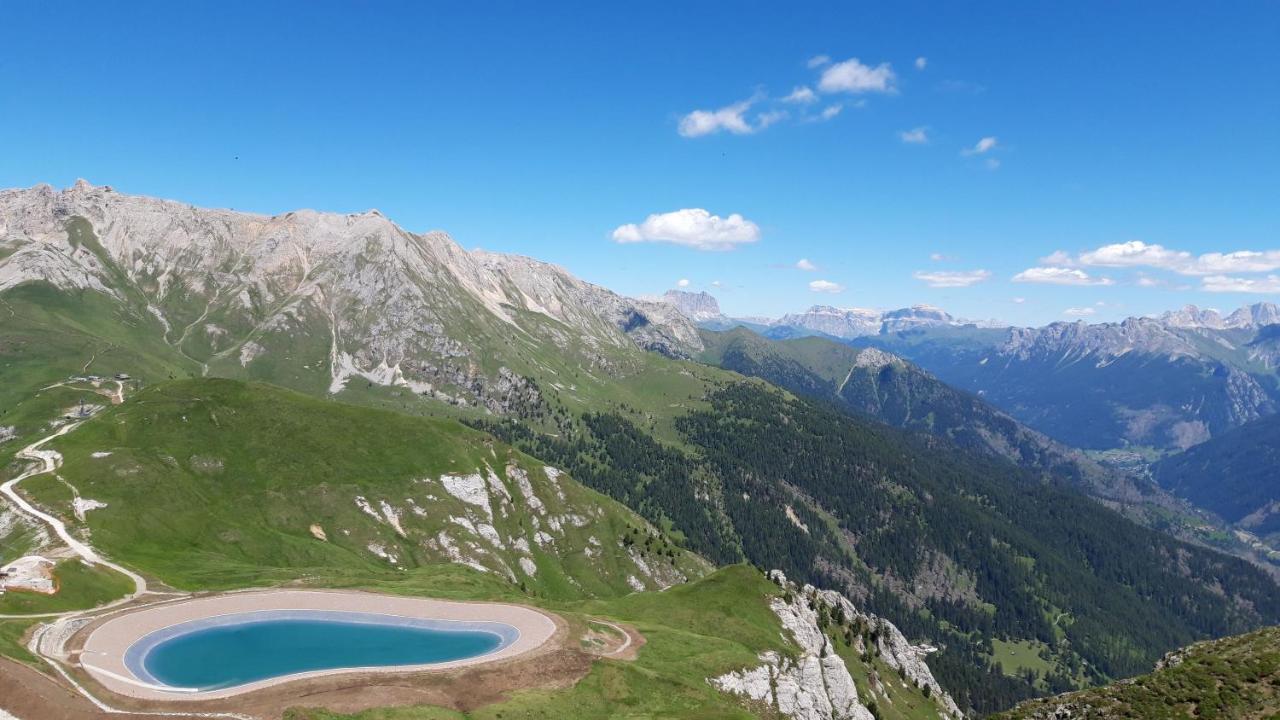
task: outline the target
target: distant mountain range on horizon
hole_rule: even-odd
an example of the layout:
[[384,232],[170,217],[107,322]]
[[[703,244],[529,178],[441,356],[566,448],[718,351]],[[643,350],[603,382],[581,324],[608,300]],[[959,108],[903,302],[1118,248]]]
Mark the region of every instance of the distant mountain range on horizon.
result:
[[[889,310],[816,304],[803,311],[786,313],[776,318],[753,316],[730,316],[723,313],[715,296],[709,292],[672,289],[652,299],[674,305],[688,318],[705,326],[785,327],[808,330],[838,338],[847,339],[894,332],[925,326],[971,326],[981,328],[1047,327],[1054,325],[1101,325],[1118,324],[1113,321],[1090,322],[1084,318],[1068,321],[1056,321],[1040,326],[1019,326],[994,319],[977,320],[955,317],[942,308],[927,303]],[[1280,324],[1280,306],[1269,301],[1244,305],[1226,315],[1216,309],[1200,307],[1192,304],[1154,316],[1132,316],[1121,322],[1133,320],[1155,320],[1172,327],[1218,329],[1258,328],[1267,325]]]
[[1280,411],[1280,307],[1264,301],[1226,313],[1190,306],[1155,317],[1132,317],[1119,322],[1056,322],[1040,327],[1018,327],[959,319],[939,308],[923,305],[887,311],[819,306],[764,322],[724,317],[710,294],[670,291],[662,298],[706,330],[745,327],[773,340],[817,335],[851,345],[877,347],[912,361],[950,385],[979,396],[1030,427],[1071,446],[1098,451],[1121,450],[1162,453],[1183,450],[1239,426]]

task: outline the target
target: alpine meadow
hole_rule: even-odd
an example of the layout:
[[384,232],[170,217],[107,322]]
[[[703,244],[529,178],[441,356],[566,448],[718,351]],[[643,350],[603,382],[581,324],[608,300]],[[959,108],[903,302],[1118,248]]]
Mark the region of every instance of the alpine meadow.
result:
[[1259,720],[1280,714],[1280,161],[1279,12],[1269,5],[837,5],[362,4],[172,5],[145,1],[115,7],[14,2],[0,9],[11,37],[0,79],[9,107],[0,189],[0,720],[148,717],[295,720],[697,719],[888,720],[1179,718]]

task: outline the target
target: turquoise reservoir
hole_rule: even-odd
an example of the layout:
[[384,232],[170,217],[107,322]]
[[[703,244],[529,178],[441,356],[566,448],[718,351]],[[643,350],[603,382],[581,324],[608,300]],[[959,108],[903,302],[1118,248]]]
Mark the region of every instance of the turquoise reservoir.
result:
[[319,611],[265,611],[224,616],[188,622],[151,633],[137,641],[125,654],[125,664],[140,680],[157,685],[203,691],[222,689],[267,679],[323,670],[427,665],[483,656],[514,642],[519,632],[507,624],[492,622],[456,622],[351,612]]

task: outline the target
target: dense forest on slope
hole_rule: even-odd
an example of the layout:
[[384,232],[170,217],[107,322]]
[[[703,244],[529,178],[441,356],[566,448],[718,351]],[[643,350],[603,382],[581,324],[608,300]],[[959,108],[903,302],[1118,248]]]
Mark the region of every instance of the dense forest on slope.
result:
[[1273,415],[1244,425],[1161,461],[1153,467],[1154,478],[1165,488],[1220,515],[1229,522],[1237,523],[1262,536],[1280,532],[1280,444],[1280,415]]
[[[841,590],[897,623],[912,638],[934,642],[943,648],[928,661],[961,704],[985,713],[1003,708],[1022,698],[1142,672],[1167,650],[1206,637],[1236,632],[1280,619],[1280,600],[1270,579],[1246,563],[1176,541],[1136,525],[1079,494],[1049,485],[1000,459],[964,454],[946,442],[913,436],[748,382],[711,392],[708,407],[678,418],[677,426],[690,452],[659,445],[621,414],[586,416],[580,426],[561,436],[539,435],[515,423],[488,425],[489,429],[539,457],[562,466],[585,484],[630,504],[652,521],[672,528],[690,547],[720,562],[742,555],[760,567],[779,567],[794,577]],[[1043,668],[1002,667],[995,657],[997,643],[1015,643],[1048,657]]]
[[896,427],[942,436],[961,448],[1001,456],[1022,466],[1047,472],[1077,485],[1103,483],[1105,471],[1078,451],[1068,448],[1029,428],[975,396],[953,388],[902,358],[875,349],[857,348],[827,338],[814,336],[783,340],[771,340],[739,327],[728,332],[701,332],[706,349],[701,358],[722,368],[769,381],[794,393],[830,403],[847,412],[867,416]]

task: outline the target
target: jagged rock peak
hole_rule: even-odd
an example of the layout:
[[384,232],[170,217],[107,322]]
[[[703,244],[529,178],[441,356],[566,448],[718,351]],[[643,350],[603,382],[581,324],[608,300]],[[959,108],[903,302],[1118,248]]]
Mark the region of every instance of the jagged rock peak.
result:
[[778,570],[772,570],[768,576],[785,591],[783,596],[772,599],[770,605],[799,651],[793,659],[772,651],[759,654],[761,665],[725,674],[708,680],[719,689],[767,705],[781,715],[799,720],[872,720],[874,716],[867,706],[870,702],[891,702],[882,684],[873,678],[871,697],[861,698],[846,664],[833,647],[823,623],[840,622],[869,631],[854,637],[853,650],[862,655],[873,650],[891,668],[898,671],[905,680],[921,688],[927,687],[941,714],[954,718],[963,716],[954,701],[936,681],[922,657],[932,649],[912,646],[892,623],[876,616],[860,612],[841,594],[817,589],[810,585],[799,587]]
[[891,365],[898,366],[905,366],[906,364],[904,360],[896,355],[876,348],[867,348],[859,351],[855,359],[855,366],[859,368],[878,369]]
[[703,322],[723,317],[718,302],[715,297],[705,291],[693,292],[672,289],[666,292],[661,298],[663,302],[675,306],[683,315],[696,322]]

